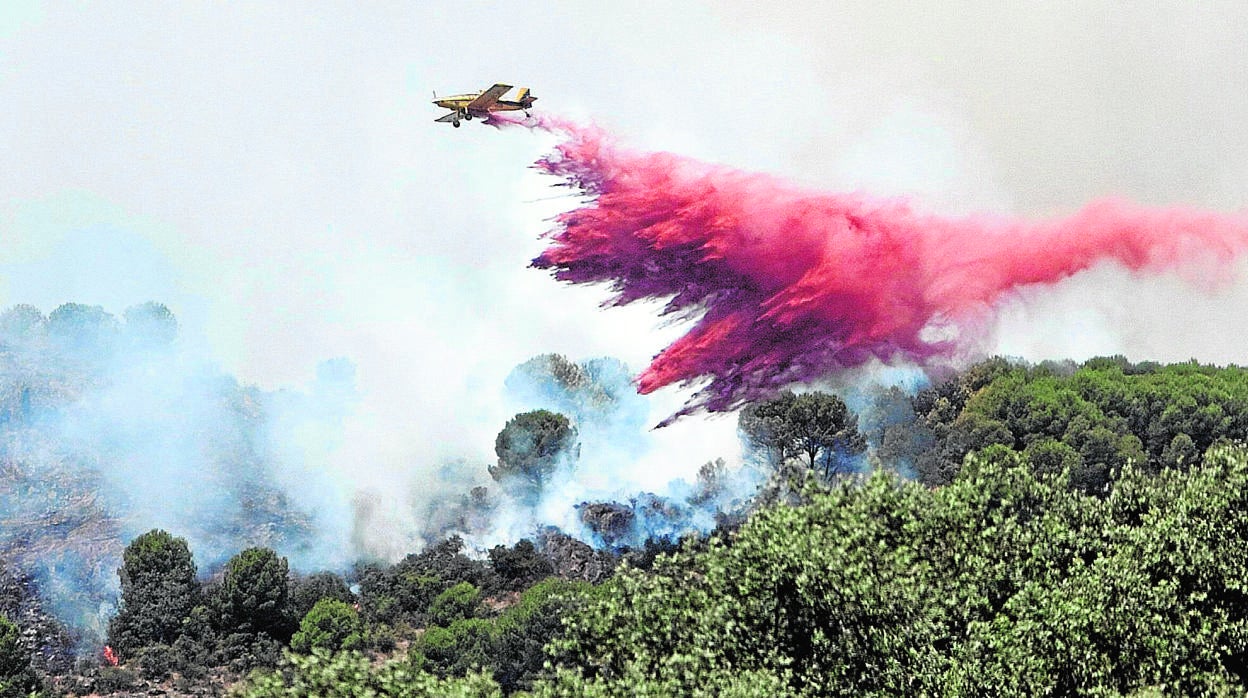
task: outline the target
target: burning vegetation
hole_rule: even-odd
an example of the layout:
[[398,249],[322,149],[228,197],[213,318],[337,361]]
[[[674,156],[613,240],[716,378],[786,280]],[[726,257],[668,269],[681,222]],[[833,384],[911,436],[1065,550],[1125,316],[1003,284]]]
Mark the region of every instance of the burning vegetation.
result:
[[[609,695],[640,690],[671,696],[744,687],[771,695],[827,695],[922,690],[936,695],[989,684],[1002,695],[1168,687],[1182,693],[1221,689],[1243,682],[1245,613],[1238,585],[1246,506],[1235,499],[1247,484],[1248,372],[1234,366],[1133,364],[1119,357],[1032,366],[999,358],[982,362],[914,392],[870,384],[843,393],[785,393],[749,405],[738,417],[746,464],[706,463],[693,481],[616,497],[569,500],[579,467],[646,422],[619,362],[540,356],[513,371],[507,388],[531,407],[500,426],[494,466],[480,466],[488,482],[455,494],[424,547],[393,561],[359,554],[344,564],[307,565],[306,551],[319,549],[317,516],[293,506],[301,497],[280,487],[261,434],[274,398],[217,377],[210,381],[211,414],[230,417],[201,443],[199,482],[215,484],[210,500],[227,504],[214,521],[185,515],[170,519],[185,527],[134,529],[149,511],[111,488],[120,469],[142,463],[148,444],[119,441],[123,426],[90,420],[129,361],[166,361],[175,321],[156,305],[117,320],[79,307],[45,317],[23,306],[3,314],[3,527],[0,531],[0,687],[86,696],[159,691],[183,695],[295,696],[373,690],[382,695]],[[567,501],[559,526],[548,520],[553,504]],[[491,536],[520,529],[522,534],[486,545]],[[1101,619],[1080,626],[1084,611]],[[1144,642],[1162,632],[1166,645]]]
[[[394,528],[377,500],[333,481],[323,466],[354,400],[353,366],[341,359],[323,363],[309,390],[267,392],[240,383],[180,344],[177,321],[165,306],[148,302],[115,317],[98,307],[67,303],[49,313],[21,305],[0,314],[0,695],[63,695],[408,696],[1126,694],[1144,691],[1203,694],[1241,690],[1248,675],[1248,597],[1243,592],[1248,504],[1248,371],[1232,366],[1134,364],[1121,357],[1030,365],[1001,358],[950,369],[998,298],[1022,284],[1050,283],[1107,259],[1137,271],[1172,270],[1199,263],[1220,274],[1248,243],[1245,217],[1099,201],[1070,218],[1030,222],[983,216],[949,220],[915,212],[906,202],[801,190],[782,181],[658,153],[629,153],[596,130],[541,117],[529,124],[568,136],[538,167],[586,195],[586,204],[557,218],[550,247],[533,263],[572,283],[611,283],[617,305],[657,297],[693,325],[636,378],[617,360],[540,355],[518,366],[504,382],[508,400],[520,407],[496,432],[492,463],[446,463]],[[737,410],[742,462],[708,461],[692,479],[639,488],[627,475],[649,448],[646,392],[704,380],[691,402],[659,425],[696,412]],[[890,363],[914,366],[914,389],[849,380],[845,370]],[[789,389],[826,378],[838,381],[836,392]]]

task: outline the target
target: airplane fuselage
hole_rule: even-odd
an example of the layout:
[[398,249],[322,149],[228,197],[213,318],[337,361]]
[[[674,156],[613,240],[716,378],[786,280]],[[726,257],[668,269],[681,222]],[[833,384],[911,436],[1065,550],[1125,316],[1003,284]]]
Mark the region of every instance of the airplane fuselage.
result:
[[499,111],[515,111],[527,109],[525,104],[518,102],[506,100],[495,101],[488,109],[468,109],[468,105],[480,95],[478,94],[453,95],[432,101],[436,106],[457,111],[463,113],[469,113],[482,118],[486,117],[490,112]]
[[452,112],[435,121],[449,122],[458,128],[460,119],[469,120],[474,118],[487,119],[492,112],[511,111],[527,111],[537,97],[531,96],[526,88],[521,88],[515,101],[499,99],[512,87],[501,83],[481,92],[455,95],[442,98],[436,98],[432,101],[436,106],[450,110]]

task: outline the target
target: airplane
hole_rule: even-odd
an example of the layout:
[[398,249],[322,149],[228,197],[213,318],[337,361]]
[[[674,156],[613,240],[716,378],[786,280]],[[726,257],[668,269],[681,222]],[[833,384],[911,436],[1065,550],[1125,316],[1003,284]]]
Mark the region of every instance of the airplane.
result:
[[514,101],[499,99],[513,86],[502,84],[496,84],[482,92],[449,96],[440,99],[435,96],[433,104],[453,111],[434,121],[439,122],[449,122],[458,129],[461,120],[470,120],[475,117],[485,119],[493,112],[522,110],[528,118],[528,110],[537,98],[529,94],[528,88],[520,88]]

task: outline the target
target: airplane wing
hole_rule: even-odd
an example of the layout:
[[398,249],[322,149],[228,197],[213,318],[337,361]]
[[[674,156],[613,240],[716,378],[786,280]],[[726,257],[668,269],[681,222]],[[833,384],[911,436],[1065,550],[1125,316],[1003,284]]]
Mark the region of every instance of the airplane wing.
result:
[[452,122],[456,121],[458,116],[456,112],[451,112],[435,120],[435,122]]
[[489,107],[498,101],[501,96],[511,89],[511,85],[495,84],[465,106],[468,111],[488,111]]

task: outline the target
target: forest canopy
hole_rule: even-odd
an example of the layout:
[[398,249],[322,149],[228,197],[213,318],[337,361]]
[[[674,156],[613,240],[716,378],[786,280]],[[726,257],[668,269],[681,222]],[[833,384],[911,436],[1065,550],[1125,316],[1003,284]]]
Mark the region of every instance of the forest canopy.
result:
[[[71,416],[78,400],[117,381],[117,366],[159,366],[177,337],[177,322],[163,306],[148,303],[116,318],[92,306],[62,306],[47,316],[23,305],[0,315],[0,462],[7,493],[0,542],[0,695],[222,694],[246,698],[371,694],[381,696],[542,696],[1109,695],[1242,693],[1248,661],[1248,371],[1232,366],[1134,364],[1121,357],[1031,365],[1001,358],[983,361],[910,394],[894,386],[870,386],[849,394],[784,392],[746,407],[738,419],[747,467],[709,461],[680,491],[574,504],[580,537],[550,526],[491,549],[473,549],[458,535],[503,514],[536,510],[569,472],[591,462],[610,424],[637,429],[639,411],[617,389],[627,372],[616,362],[544,355],[522,365],[508,380],[538,401],[499,427],[494,463],[480,465],[486,483],[447,503],[442,535],[394,562],[368,557],[330,569],[297,569],[290,557],[306,553],[313,527],[275,487],[258,434],[282,401],[213,374],[197,377],[222,418],[201,451],[236,505],[225,528],[155,528],[120,539],[134,516],[97,494],[106,469],[130,453],[61,441],[49,418]],[[49,610],[96,608],[113,574],[121,593],[100,634],[106,650],[53,618]],[[45,527],[46,511],[60,512],[60,528]],[[60,604],[66,587],[87,591]]]

